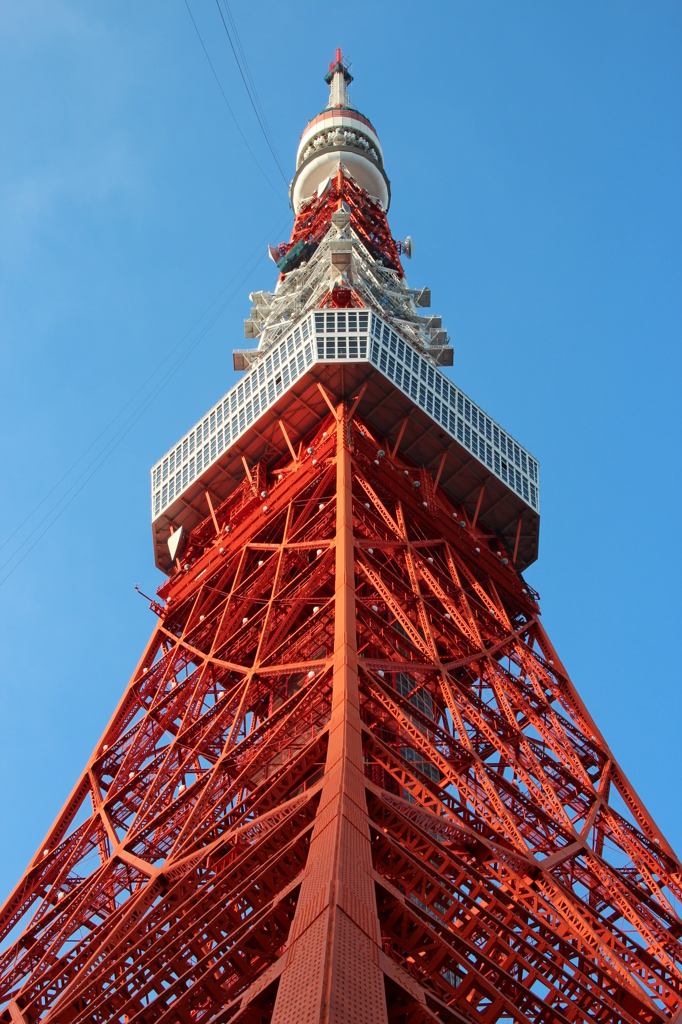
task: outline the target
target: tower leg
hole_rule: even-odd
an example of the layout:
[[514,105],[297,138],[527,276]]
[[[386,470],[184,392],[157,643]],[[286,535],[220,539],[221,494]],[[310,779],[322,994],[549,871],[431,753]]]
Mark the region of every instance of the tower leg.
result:
[[324,783],[303,881],[290,936],[286,964],[282,974],[271,1024],[347,1024],[350,1020],[371,1024],[387,1024],[387,1012],[383,976],[379,957],[381,941],[372,871],[370,840],[365,792],[358,690],[351,473],[351,461],[343,406],[339,407],[337,423],[335,633],[333,695]]

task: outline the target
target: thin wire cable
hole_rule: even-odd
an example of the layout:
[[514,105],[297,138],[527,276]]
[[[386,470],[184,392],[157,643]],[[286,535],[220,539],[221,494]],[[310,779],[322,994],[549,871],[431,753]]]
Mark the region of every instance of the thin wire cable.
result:
[[245,52],[240,39],[236,23],[229,4],[228,0],[224,0],[224,4],[228,19],[232,28],[235,42],[250,85],[251,91],[263,121],[268,136],[276,152],[277,150],[271,130],[251,72]]
[[288,183],[281,165],[269,136],[269,129],[266,131],[247,81],[226,22],[223,13],[219,0],[215,0],[227,36],[248,96],[267,145],[273,157],[287,189]]
[[[97,454],[71,486],[34,529],[22,544],[23,547],[36,532],[50,517],[69,494],[74,491],[69,499],[51,520],[44,529],[0,581],[1,588],[38,543],[58,520],[96,473],[120,444],[190,355],[241,287],[241,281],[239,287],[230,296],[190,347],[188,351],[179,357],[175,364],[144,401],[123,424],[101,452]],[[10,564],[21,549],[21,545],[0,568],[0,571]],[[250,269],[249,273],[259,265],[265,257],[264,253]],[[73,490],[82,479],[81,486]]]
[[[147,397],[138,405],[101,450],[94,457],[70,486],[52,506],[5,562],[0,567],[0,572],[8,566],[84,477],[86,478],[23,555],[0,581],[0,588],[59,518],[117,447],[163,390],[194,350],[239,291],[248,277],[265,258],[265,254],[261,255],[255,264],[251,265],[261,243],[254,251],[191,328],[171,351],[171,355],[175,352],[235,280],[238,276],[242,278],[224,302],[185,352],[181,353]],[[168,357],[165,357],[162,364],[153,372],[93,442],[23,522],[28,520],[75,468],[103,435],[120,416],[163,365],[167,365]],[[274,229],[279,230],[288,215]]]
[[[143,382],[137,390],[100,432],[91,443],[57,481],[37,504],[0,545],[0,550],[2,550],[43,505],[51,495],[71,474],[74,470],[97,443],[107,432],[157,373],[163,364],[159,364]],[[231,285],[237,275],[234,275],[221,291],[172,349],[169,353],[170,357],[194,330],[224,293]]]
[[[242,271],[245,264],[243,264],[182,337],[164,358],[163,362],[159,364],[143,382],[137,390],[68,469],[0,545],[0,551],[4,548],[41,507],[50,496],[70,475],[88,453],[122,415],[128,407],[159,371],[167,362],[168,357],[172,356],[209,312],[227,290]],[[288,218],[284,217],[275,227],[273,231],[278,232]],[[248,259],[252,258],[258,250],[257,248]],[[24,541],[17,550],[23,546]]]
[[[261,166],[251,148],[238,122],[221,84],[220,80],[206,48],[191,10],[189,6],[188,0],[184,0],[185,4],[206,57],[227,107],[238,131],[247,149],[263,177],[271,189],[281,199],[285,199],[282,195],[272,183]],[[285,178],[285,183],[288,189],[288,184]]]
[[225,6],[236,43],[236,49],[223,15],[219,0],[216,0],[221,19],[246,90],[267,144],[284,182],[289,187],[276,150],[275,144],[262,104],[258,95],[238,33],[234,19],[228,1],[224,0]]

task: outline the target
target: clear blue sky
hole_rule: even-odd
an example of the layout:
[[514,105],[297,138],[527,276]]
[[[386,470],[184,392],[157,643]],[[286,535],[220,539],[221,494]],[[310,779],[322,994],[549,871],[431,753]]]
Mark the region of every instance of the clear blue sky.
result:
[[[305,123],[327,103],[323,74],[337,44],[353,59],[352,102],[373,120],[381,137],[394,198],[389,217],[395,238],[414,237],[415,255],[407,270],[411,286],[428,285],[456,348],[453,378],[540,459],[542,490],[540,559],[526,575],[542,595],[543,622],[612,749],[677,851],[682,854],[680,620],[680,349],[682,318],[682,6],[678,3],[343,3],[335,15],[323,3],[249,3],[233,0],[233,13],[287,179],[293,174],[296,144]],[[0,551],[1,564],[147,396],[178,355],[190,354],[46,535],[7,578],[24,547],[1,573],[0,899],[17,880],[78,776],[142,652],[155,620],[133,584],[152,594],[161,579],[152,562],[148,468],[233,382],[231,348],[243,345],[241,321],[249,312],[248,291],[273,287],[275,275],[264,245],[285,238],[291,222],[281,178],[250,108],[213,0],[188,0],[243,132],[273,187],[268,186],[236,131],[182,0],[106,3],[97,0],[1,2],[0,119],[0,544],[56,483],[54,495]],[[195,322],[222,291],[225,308],[203,337]],[[62,485],[60,478],[94,441],[96,445]],[[143,387],[112,428],[107,425]]]

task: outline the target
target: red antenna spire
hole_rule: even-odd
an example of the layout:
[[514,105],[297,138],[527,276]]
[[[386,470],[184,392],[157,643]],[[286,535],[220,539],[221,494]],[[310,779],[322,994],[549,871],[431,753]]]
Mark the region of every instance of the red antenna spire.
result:
[[353,78],[348,69],[348,58],[344,64],[342,48],[337,47],[335,53],[335,59],[329,63],[329,70],[325,77],[327,84],[331,86],[335,75],[340,74],[343,80],[339,80],[337,93],[332,96],[329,106],[348,106],[348,99],[346,88]]
[[344,69],[342,51],[342,47],[337,47],[335,52],[335,56],[334,60],[330,62],[329,67],[329,71],[331,75],[336,71],[343,71]]

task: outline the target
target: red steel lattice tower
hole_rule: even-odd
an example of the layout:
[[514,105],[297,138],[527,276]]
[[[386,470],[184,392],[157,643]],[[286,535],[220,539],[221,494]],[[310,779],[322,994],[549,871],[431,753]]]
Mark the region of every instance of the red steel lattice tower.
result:
[[682,1019],[681,864],[642,804],[586,710],[541,625],[537,596],[521,574],[537,555],[539,516],[538,463],[438,368],[452,364],[452,351],[439,317],[427,315],[430,291],[408,289],[401,263],[412,243],[392,240],[386,217],[391,194],[376,130],[348,103],[349,68],[338,50],[329,70],[330,103],[302,135],[291,193],[296,219],[291,241],[271,250],[281,273],[274,293],[256,292],[245,333],[258,347],[234,352],[242,379],[152,470],[152,523],[156,562],[169,576],[152,605],[159,621],[117,708],[57,820],[1,911],[0,1020],[7,1022],[361,1022],[653,1022]]

